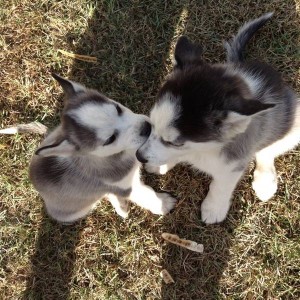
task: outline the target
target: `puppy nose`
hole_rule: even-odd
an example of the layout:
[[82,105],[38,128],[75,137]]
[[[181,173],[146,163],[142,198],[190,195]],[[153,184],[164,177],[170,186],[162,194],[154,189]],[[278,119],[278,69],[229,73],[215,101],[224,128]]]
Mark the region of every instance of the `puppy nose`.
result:
[[136,153],[136,156],[139,162],[140,161],[142,163],[146,163],[149,161],[143,157],[139,152],[138,150]]
[[143,124],[140,132],[140,136],[145,137],[149,137],[151,133],[151,124],[149,122],[145,121]]

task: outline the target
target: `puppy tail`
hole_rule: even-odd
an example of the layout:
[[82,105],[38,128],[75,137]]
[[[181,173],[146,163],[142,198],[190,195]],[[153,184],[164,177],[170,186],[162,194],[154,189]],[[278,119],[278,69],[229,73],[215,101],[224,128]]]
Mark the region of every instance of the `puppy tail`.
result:
[[258,30],[273,16],[273,12],[269,12],[258,18],[250,21],[246,23],[240,28],[238,32],[229,42],[225,42],[224,46],[225,46],[227,53],[227,61],[233,63],[243,62],[244,58],[243,57],[243,53],[246,45],[256,32]]
[[27,133],[34,133],[42,135],[44,135],[47,133],[48,129],[46,126],[38,122],[31,122],[33,123],[25,124],[21,124],[14,127],[11,127],[3,129],[0,130],[0,134],[8,134]]

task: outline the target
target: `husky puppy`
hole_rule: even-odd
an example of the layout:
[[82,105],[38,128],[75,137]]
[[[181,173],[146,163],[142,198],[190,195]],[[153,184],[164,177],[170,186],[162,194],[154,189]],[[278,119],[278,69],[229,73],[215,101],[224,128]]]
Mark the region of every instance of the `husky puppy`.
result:
[[146,141],[151,131],[151,126],[146,116],[135,114],[127,108],[94,90],[88,89],[81,85],[54,74],[54,78],[61,84],[66,96],[66,101],[61,120],[61,124],[44,140],[32,159],[30,166],[30,177],[33,184],[44,200],[47,211],[51,217],[60,222],[71,223],[87,215],[100,198],[106,195],[117,212],[121,217],[126,217],[128,213],[128,199],[156,214],[167,214],[173,207],[176,201],[166,193],[156,193],[149,187],[140,182],[140,165],[135,156],[136,150]]
[[276,171],[274,165],[274,158],[296,146],[300,140],[300,101],[294,93],[282,80],[280,75],[269,65],[255,61],[251,62],[244,62],[242,54],[246,44],[256,31],[271,17],[273,13],[268,13],[259,18],[246,23],[232,40],[226,44],[227,54],[227,64],[209,64],[204,62],[201,57],[202,52],[201,47],[190,42],[186,37],[182,37],[178,40],[175,50],[176,65],[159,92],[158,99],[151,112],[150,119],[153,125],[150,137],[137,152],[137,157],[142,163],[147,163],[146,168],[151,172],[158,171],[158,166],[164,165],[160,168],[161,173],[165,172],[179,162],[186,163],[211,175],[212,179],[208,193],[201,206],[202,220],[208,224],[224,221],[230,207],[230,201],[235,187],[252,159],[256,158],[256,168],[254,174],[253,188],[260,199],[265,202],[272,197],[277,189]]

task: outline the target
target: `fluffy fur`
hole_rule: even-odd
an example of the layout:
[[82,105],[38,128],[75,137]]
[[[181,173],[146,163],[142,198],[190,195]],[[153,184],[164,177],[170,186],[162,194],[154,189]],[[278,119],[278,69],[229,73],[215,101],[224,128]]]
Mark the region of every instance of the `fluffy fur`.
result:
[[246,44],[253,35],[273,14],[267,14],[245,24],[231,42],[226,44],[228,62],[224,64],[206,64],[201,57],[201,47],[190,42],[186,37],[182,37],[178,40],[175,51],[176,66],[160,90],[158,100],[151,112],[150,118],[153,125],[153,130],[148,140],[137,152],[138,159],[146,164],[147,171],[165,172],[179,162],[187,163],[211,175],[212,179],[208,193],[202,204],[202,220],[209,224],[224,220],[230,207],[230,201],[235,187],[252,159],[256,158],[253,186],[257,196],[264,201],[270,199],[276,191],[277,187],[276,171],[274,165],[274,158],[297,145],[300,139],[300,102],[294,93],[282,80],[280,74],[269,65],[256,61],[243,63],[242,52]]
[[107,196],[117,213],[122,217],[126,217],[128,213],[128,199],[156,214],[167,214],[173,207],[176,201],[166,193],[156,193],[149,187],[142,184],[140,180],[140,164],[135,157],[136,150],[145,142],[151,131],[151,127],[146,116],[135,114],[127,108],[94,90],[87,89],[83,86],[54,74],[55,79],[60,83],[66,93],[66,101],[60,124],[42,143],[32,159],[30,166],[30,179],[43,198],[47,211],[52,218],[64,223],[71,223],[87,215],[101,197]]

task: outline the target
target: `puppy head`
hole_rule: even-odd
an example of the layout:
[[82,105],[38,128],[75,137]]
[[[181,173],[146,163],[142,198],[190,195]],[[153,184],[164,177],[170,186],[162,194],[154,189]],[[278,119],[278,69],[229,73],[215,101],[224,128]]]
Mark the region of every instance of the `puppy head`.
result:
[[134,151],[144,143],[148,137],[151,131],[151,126],[147,120],[146,116],[135,114],[127,108],[94,90],[88,89],[78,83],[63,78],[53,73],[53,77],[60,83],[65,93],[66,99],[65,105],[61,119],[61,134],[56,137],[55,141],[51,140],[36,151],[36,155],[47,156],[67,156],[83,154],[90,154],[102,157],[108,156],[125,151],[130,150]]
[[225,65],[208,65],[200,57],[201,52],[200,47],[191,43],[185,38],[180,38],[175,49],[175,58],[177,62],[172,73],[162,87],[159,93],[158,100],[151,112],[150,117],[153,129],[148,141],[137,151],[137,158],[144,162],[155,165],[160,165],[196,150],[206,151],[233,138],[246,130],[253,116],[275,105],[265,104],[251,98],[251,93],[246,83],[240,77],[229,72]]

